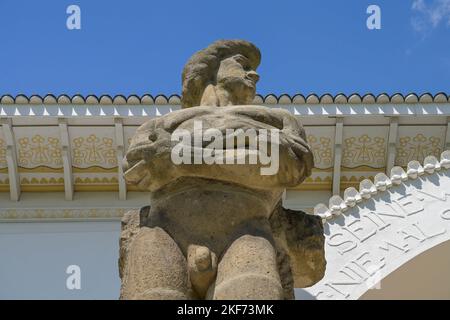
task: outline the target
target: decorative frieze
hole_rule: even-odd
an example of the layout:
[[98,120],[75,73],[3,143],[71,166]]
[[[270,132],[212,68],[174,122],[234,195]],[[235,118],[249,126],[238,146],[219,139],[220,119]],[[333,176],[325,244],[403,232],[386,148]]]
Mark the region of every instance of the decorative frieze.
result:
[[4,209],[0,208],[0,221],[33,220],[64,220],[107,219],[120,220],[124,213],[132,209],[137,209],[135,208],[120,208],[114,207],[110,208],[106,207],[100,208],[22,208],[18,209],[14,208]]

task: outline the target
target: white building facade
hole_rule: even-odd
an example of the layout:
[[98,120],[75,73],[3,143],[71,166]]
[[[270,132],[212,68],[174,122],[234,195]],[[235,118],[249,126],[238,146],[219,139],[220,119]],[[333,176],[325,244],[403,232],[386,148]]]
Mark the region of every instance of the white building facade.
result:
[[[297,291],[297,298],[304,299],[434,298],[450,299],[450,243],[450,182],[450,156],[445,151],[450,149],[450,101],[448,95],[442,93],[434,95],[365,95],[281,96],[256,96],[254,104],[286,109],[301,119],[314,154],[315,166],[312,175],[300,186],[286,191],[283,206],[323,216],[326,238],[327,273],[316,286]],[[150,118],[163,115],[181,108],[179,96],[150,96],[73,96],[20,96],[2,96],[0,104],[0,299],[118,299],[120,286],[117,263],[121,216],[128,210],[148,205],[148,195],[125,184],[120,163],[136,128]],[[73,285],[74,268],[79,266],[79,287]]]

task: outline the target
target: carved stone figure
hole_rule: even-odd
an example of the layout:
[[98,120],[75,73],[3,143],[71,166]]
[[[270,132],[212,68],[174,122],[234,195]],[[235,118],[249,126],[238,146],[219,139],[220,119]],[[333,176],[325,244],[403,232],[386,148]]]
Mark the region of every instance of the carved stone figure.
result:
[[[293,288],[310,286],[323,278],[325,267],[323,227],[319,218],[283,208],[281,202],[284,189],[298,185],[312,172],[313,158],[302,126],[298,119],[287,111],[252,105],[259,76],[255,71],[260,62],[260,52],[253,44],[240,40],[221,40],[193,55],[184,68],[182,77],[183,87],[182,103],[183,109],[148,121],[139,128],[133,138],[123,163],[126,181],[150,192],[150,206],[126,214],[122,221],[119,267],[122,281],[121,299],[290,299],[294,297]],[[278,153],[279,165],[276,174],[262,175],[260,170],[267,164],[260,161],[253,163],[238,160],[249,160],[258,150],[250,149],[250,142],[232,149],[223,143],[223,148],[214,149],[215,161],[211,163],[195,163],[195,153],[208,148],[208,144],[194,145],[186,163],[173,163],[172,152],[177,143],[172,140],[176,129],[195,134],[200,121],[203,132],[213,129],[223,134],[224,140],[231,138],[227,129],[279,130],[278,140],[270,138],[266,146],[276,145]],[[234,163],[228,163],[230,155]]]

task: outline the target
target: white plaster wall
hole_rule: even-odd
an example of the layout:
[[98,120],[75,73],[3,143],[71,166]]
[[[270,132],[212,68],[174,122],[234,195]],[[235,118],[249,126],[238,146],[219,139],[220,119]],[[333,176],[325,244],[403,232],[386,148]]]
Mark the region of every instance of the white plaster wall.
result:
[[[120,221],[115,222],[77,222],[55,223],[0,223],[0,299],[118,299],[120,286],[117,263],[119,245]],[[76,264],[81,268],[81,290],[67,290],[66,285],[66,280],[69,275],[65,273],[67,266]]]
[[306,212],[312,213],[314,206],[320,203],[328,202],[328,201],[332,195],[332,191],[307,191],[291,190],[287,190],[284,197],[283,202],[283,206],[288,209],[305,211]]

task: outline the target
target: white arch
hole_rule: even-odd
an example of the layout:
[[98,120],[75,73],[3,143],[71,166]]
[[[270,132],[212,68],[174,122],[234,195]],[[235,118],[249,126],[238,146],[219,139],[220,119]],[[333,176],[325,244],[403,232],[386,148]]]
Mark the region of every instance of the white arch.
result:
[[303,289],[315,299],[357,299],[386,276],[421,253],[450,239],[450,151],[442,153],[441,162],[433,157],[426,157],[423,168],[416,160],[409,163],[407,173],[398,167],[393,168],[391,178],[381,174],[375,176],[375,184],[368,180],[361,182],[360,190],[346,190],[344,199],[335,196],[331,198],[329,207],[321,204],[316,207],[315,213],[323,217],[326,240],[325,248],[327,267],[324,278],[312,287]]
[[405,300],[427,299],[450,300],[450,275],[448,271],[450,270],[450,241],[446,241],[431,248],[410,260],[384,278],[376,290],[370,290],[363,294],[359,299],[367,300],[388,299],[400,299]]

